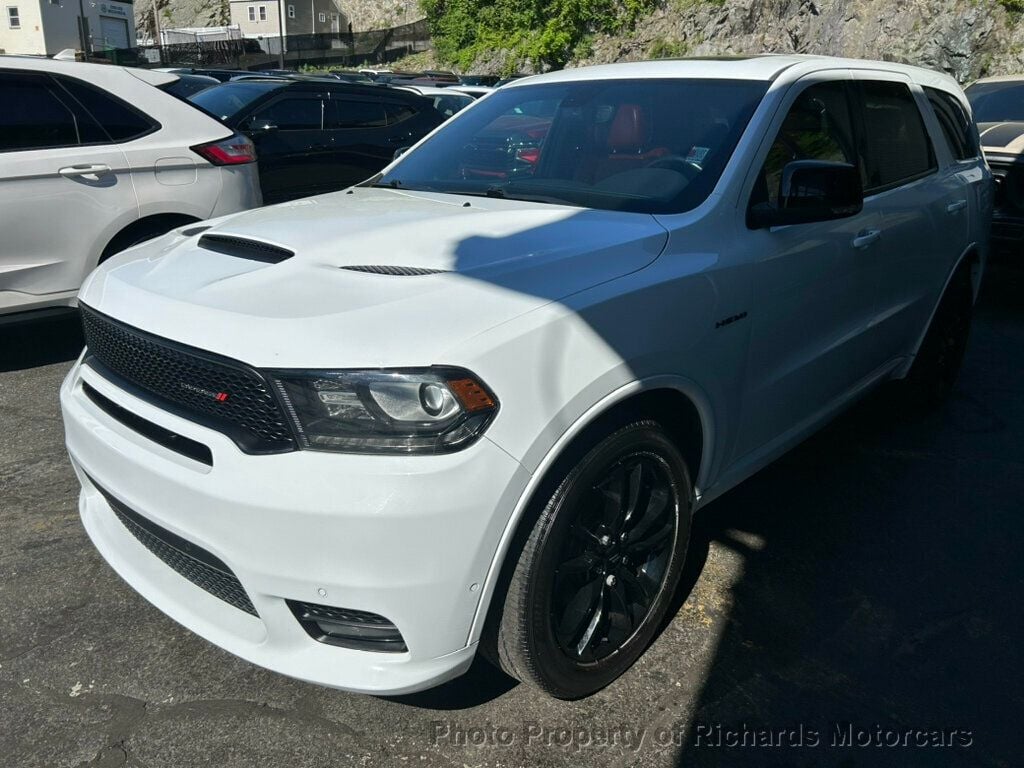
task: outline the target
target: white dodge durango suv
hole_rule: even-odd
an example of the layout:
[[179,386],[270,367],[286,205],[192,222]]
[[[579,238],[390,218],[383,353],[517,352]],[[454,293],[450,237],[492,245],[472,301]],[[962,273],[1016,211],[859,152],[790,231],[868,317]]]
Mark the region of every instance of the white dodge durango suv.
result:
[[0,314],[72,305],[84,277],[106,256],[184,224],[258,206],[261,201],[253,144],[198,109],[162,90],[176,83],[178,75],[145,70],[26,57],[0,57]]
[[245,659],[295,677],[353,691],[395,694],[430,687],[464,672],[479,649],[512,675],[563,699],[588,695],[622,674],[654,639],[680,577],[693,511],[742,481],[876,385],[895,378],[915,405],[936,404],[951,389],[961,361],[986,252],[991,184],[962,91],[949,76],[892,64],[791,55],[721,61],[664,61],[576,69],[516,81],[462,112],[366,184],[341,192],[214,220],[120,253],[93,273],[79,295],[88,346],[61,391],[68,450],[82,486],[80,510],[87,533],[114,569],[156,606],[192,630]]

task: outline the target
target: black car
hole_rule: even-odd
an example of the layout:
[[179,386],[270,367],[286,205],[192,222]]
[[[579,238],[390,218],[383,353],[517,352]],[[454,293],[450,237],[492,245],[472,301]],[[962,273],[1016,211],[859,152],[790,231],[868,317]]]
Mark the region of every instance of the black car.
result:
[[[1021,252],[1024,247],[1024,76],[984,78],[969,86],[965,92],[971,104],[974,118],[978,125],[981,146],[992,172],[995,185],[994,210],[991,232],[993,244]],[[942,113],[936,112],[941,119]]]
[[189,101],[250,138],[256,143],[263,200],[269,204],[339,190],[369,178],[390,162],[398,149],[414,143],[445,120],[430,99],[408,92],[336,81],[268,79],[224,83],[195,94]]

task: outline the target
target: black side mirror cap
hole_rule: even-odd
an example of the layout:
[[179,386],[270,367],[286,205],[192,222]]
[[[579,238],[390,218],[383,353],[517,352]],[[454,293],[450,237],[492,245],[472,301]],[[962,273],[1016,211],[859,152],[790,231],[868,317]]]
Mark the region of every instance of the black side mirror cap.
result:
[[813,160],[798,160],[788,163],[783,169],[777,207],[762,203],[751,205],[747,213],[747,224],[750,229],[757,229],[846,218],[857,214],[863,209],[863,189],[859,171],[854,165],[847,163]]

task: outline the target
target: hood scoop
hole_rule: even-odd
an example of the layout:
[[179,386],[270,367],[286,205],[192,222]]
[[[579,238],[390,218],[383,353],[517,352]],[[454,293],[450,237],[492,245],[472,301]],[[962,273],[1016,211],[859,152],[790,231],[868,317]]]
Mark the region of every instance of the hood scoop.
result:
[[373,274],[393,276],[419,276],[446,273],[452,270],[386,265],[353,265],[339,267],[345,270]]
[[199,247],[234,257],[271,264],[279,263],[294,256],[294,252],[285,248],[256,240],[233,236],[214,234],[208,234],[201,236],[198,242]]

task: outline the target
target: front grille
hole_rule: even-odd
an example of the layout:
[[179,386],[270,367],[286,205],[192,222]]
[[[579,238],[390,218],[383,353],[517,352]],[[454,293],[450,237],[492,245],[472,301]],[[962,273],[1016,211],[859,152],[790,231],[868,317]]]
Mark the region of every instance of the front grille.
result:
[[103,496],[119,520],[138,541],[173,570],[197,586],[230,605],[254,616],[259,615],[238,579],[225,563],[208,551],[163,528],[132,510],[105,491],[90,478],[91,482]]
[[100,373],[109,373],[140,390],[140,396],[154,398],[163,406],[183,417],[219,430],[231,437],[242,450],[251,453],[267,453],[295,450],[295,441],[285,417],[263,376],[241,363],[161,338],[123,324],[80,304],[89,364],[99,363]]

